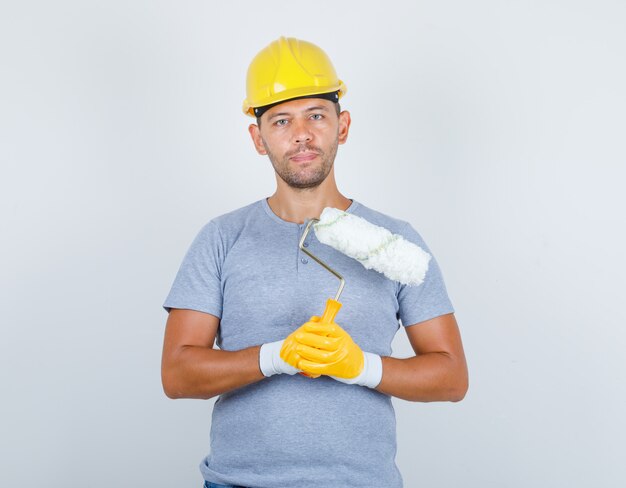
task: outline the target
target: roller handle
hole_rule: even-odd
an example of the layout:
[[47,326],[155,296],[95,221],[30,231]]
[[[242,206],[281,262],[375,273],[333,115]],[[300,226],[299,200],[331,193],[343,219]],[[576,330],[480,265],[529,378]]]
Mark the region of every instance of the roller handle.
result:
[[328,298],[326,303],[326,307],[324,312],[319,322],[322,323],[332,323],[342,306],[342,304],[334,299]]

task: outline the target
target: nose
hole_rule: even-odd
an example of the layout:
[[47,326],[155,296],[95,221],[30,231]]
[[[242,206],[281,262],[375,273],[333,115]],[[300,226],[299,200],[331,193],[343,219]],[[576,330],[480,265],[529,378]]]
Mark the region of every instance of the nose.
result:
[[292,131],[293,142],[297,144],[307,143],[311,141],[313,137],[309,127],[307,125],[305,120],[296,119],[292,122],[292,126],[293,132]]

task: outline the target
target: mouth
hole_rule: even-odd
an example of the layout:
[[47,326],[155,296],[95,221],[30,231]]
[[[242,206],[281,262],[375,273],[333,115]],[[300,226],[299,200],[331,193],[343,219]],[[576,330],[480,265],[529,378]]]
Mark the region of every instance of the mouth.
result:
[[316,158],[317,158],[318,154],[319,153],[313,152],[301,152],[289,158],[291,160],[295,162],[306,162],[311,161]]

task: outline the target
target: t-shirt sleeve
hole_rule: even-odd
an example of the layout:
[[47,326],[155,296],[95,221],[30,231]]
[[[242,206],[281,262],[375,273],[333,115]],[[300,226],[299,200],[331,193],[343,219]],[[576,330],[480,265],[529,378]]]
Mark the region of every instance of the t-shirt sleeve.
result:
[[209,313],[220,318],[222,314],[222,300],[221,269],[224,256],[223,242],[217,224],[211,220],[197,235],[186,254],[163,306],[169,312],[172,308],[189,309]]
[[399,306],[399,317],[403,326],[408,326],[428,320],[442,315],[455,312],[448,296],[441,271],[434,257],[419,234],[408,222],[402,233],[407,240],[416,244],[431,255],[428,268],[423,282],[419,285],[399,285],[397,298]]

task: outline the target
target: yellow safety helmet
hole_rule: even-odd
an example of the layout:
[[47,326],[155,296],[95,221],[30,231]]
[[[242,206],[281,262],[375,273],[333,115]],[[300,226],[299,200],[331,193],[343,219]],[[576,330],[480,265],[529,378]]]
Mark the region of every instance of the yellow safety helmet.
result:
[[337,76],[335,70],[327,54],[319,47],[309,42],[291,38],[282,37],[271,43],[257,54],[250,64],[247,74],[246,93],[247,97],[243,103],[243,112],[247,115],[254,117],[258,115],[255,109],[271,105],[291,99],[321,95],[332,100],[330,96],[336,94],[335,101],[342,97],[348,91],[345,85]]

